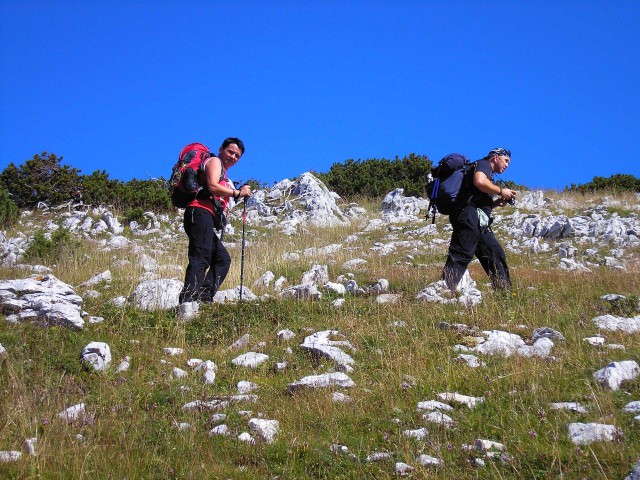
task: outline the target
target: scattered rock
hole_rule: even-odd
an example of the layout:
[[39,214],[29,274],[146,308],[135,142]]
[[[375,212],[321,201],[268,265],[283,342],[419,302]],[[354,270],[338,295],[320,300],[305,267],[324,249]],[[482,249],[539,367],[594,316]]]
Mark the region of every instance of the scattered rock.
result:
[[622,435],[622,431],[618,428],[612,425],[592,423],[572,423],[568,425],[570,437],[573,443],[579,445],[586,445],[598,441],[613,441]]

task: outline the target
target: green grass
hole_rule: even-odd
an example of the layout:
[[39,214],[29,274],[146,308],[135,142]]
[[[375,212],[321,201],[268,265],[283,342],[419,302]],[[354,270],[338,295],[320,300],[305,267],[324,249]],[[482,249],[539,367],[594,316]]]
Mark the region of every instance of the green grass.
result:
[[[626,248],[627,270],[598,268],[589,274],[561,271],[554,253],[508,255],[515,287],[508,293],[492,293],[486,286],[487,280],[477,263],[470,266],[471,273],[483,292],[483,302],[475,308],[419,303],[414,295],[439,277],[447,246],[416,252],[398,250],[382,258],[368,249],[376,242],[388,242],[386,229],[361,235],[355,252],[344,249],[333,255],[284,262],[283,253],[338,243],[361,226],[311,230],[311,234],[286,238],[273,231],[259,231],[245,254],[245,285],[259,294],[269,293],[272,298],[256,304],[203,306],[197,319],[182,324],[173,312],[146,312],[110,306],[108,299],[132,293],[141,273],[130,251],[106,252],[83,239],[83,260],[73,255],[56,263],[53,273],[74,286],[109,267],[115,279],[108,288],[98,285],[101,297],[85,302],[83,309],[106,320],[79,331],[0,322],[0,342],[10,355],[0,368],[0,450],[20,450],[25,438],[37,437],[37,456],[0,466],[1,478],[181,478],[264,478],[373,479],[396,478],[394,463],[399,460],[417,466],[411,478],[540,478],[624,478],[640,458],[639,423],[621,409],[627,402],[640,399],[640,381],[627,382],[617,393],[596,386],[592,374],[612,361],[640,358],[638,335],[606,332],[607,343],[624,343],[626,351],[593,348],[582,339],[599,333],[590,320],[603,313],[637,314],[633,304],[640,290],[636,249]],[[331,280],[345,272],[340,265],[354,257],[368,258],[368,266],[353,273],[359,285],[372,285],[380,278],[389,279],[392,291],[403,296],[398,305],[379,305],[373,297],[349,297],[341,309],[331,307],[331,295],[312,302],[281,301],[272,289],[253,287],[252,282],[268,269],[296,284],[313,263],[328,264]],[[462,333],[438,328],[441,321],[466,324],[482,330],[499,329],[519,334],[528,341],[534,328],[547,326],[562,332],[567,341],[555,345],[552,359],[484,357],[486,368],[473,369],[456,361],[452,346],[469,342]],[[331,390],[288,394],[286,385],[304,376],[332,371],[332,362],[311,356],[298,346],[306,335],[325,329],[337,329],[355,346],[354,388],[348,391],[350,404],[331,403]],[[403,436],[402,431],[425,426],[415,405],[448,390],[486,398],[475,410],[456,405],[450,415],[457,425],[450,430],[428,423],[429,437],[421,442]],[[188,402],[232,395],[240,379],[258,383],[258,403],[238,403],[224,409],[232,437],[209,437],[211,412],[187,412],[181,407]],[[576,421],[610,423],[622,428],[624,435],[615,442],[576,447],[568,437],[567,424]],[[274,444],[245,445],[234,437],[248,429],[245,411],[281,422]],[[79,361],[81,349],[92,340],[109,343],[114,360],[110,371],[99,373],[87,370]],[[473,466],[478,454],[462,448],[482,437],[504,443],[506,460],[488,460],[484,468]],[[230,360],[260,344],[270,360],[256,369],[236,368]],[[218,367],[215,385],[207,385],[185,364],[190,357],[214,361]],[[84,401],[90,416],[71,426],[56,418],[57,412]],[[156,254],[161,264],[184,264],[185,239]],[[549,402],[578,401],[590,410],[585,414],[550,410]],[[239,284],[240,247],[231,250],[234,264],[223,289]],[[418,467],[415,458],[423,453],[443,459],[443,467]],[[599,299],[604,293],[621,293],[633,299],[612,307]],[[364,459],[373,452],[390,452],[393,459],[367,463]],[[241,351],[228,349],[243,334],[250,334],[249,346]],[[117,374],[114,368],[124,356],[131,356],[131,369]],[[182,347],[186,353],[171,358],[163,353],[163,347]],[[276,333],[285,328],[297,333],[290,341],[278,340]],[[190,372],[186,379],[170,378],[173,366]],[[5,269],[2,278],[23,278],[24,271]],[[132,265],[113,269],[114,259],[131,258]],[[274,363],[287,360],[288,369],[276,373]],[[400,241],[415,224],[394,232]],[[348,454],[332,451],[334,444],[348,447]],[[175,427],[180,421],[192,424],[186,431]],[[407,253],[413,256],[413,263],[405,263]],[[497,232],[504,244],[509,239]]]

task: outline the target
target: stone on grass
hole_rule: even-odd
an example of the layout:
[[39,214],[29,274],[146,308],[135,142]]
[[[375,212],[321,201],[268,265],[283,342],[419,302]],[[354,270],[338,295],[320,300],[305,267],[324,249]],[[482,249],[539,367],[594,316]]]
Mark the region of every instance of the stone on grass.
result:
[[255,444],[255,440],[248,432],[244,432],[237,436],[239,441],[244,442],[250,444]]
[[226,424],[222,424],[212,428],[209,432],[209,435],[212,436],[218,435],[221,436],[229,436],[229,429],[227,425]]
[[118,365],[115,371],[117,373],[125,372],[125,371],[129,370],[130,366],[131,359],[129,356],[125,356],[121,362]]
[[632,401],[627,404],[623,409],[624,412],[633,413],[640,413],[640,401]]
[[365,461],[369,463],[372,462],[376,462],[384,460],[391,459],[392,458],[392,454],[387,452],[375,452],[371,454],[370,454],[366,457]]
[[250,339],[250,335],[248,334],[244,334],[244,335],[234,342],[229,348],[231,350],[237,350],[245,348],[248,344]]
[[534,342],[540,338],[548,338],[554,342],[563,341],[565,340],[564,336],[559,332],[549,327],[542,327],[534,330],[532,337]]
[[407,437],[416,439],[417,440],[421,440],[425,439],[428,435],[428,431],[426,427],[422,427],[422,428],[415,429],[411,429],[403,431],[402,434]]
[[587,409],[577,402],[557,402],[552,404],[551,402],[550,407],[555,410],[566,410],[582,414],[587,413]]
[[430,411],[437,410],[452,411],[453,407],[447,404],[433,400],[428,401],[422,401],[417,404],[417,410],[420,411],[426,411],[424,410]]
[[173,368],[171,376],[174,378],[178,379],[186,377],[188,374],[188,372],[177,367],[176,367],[174,368]]
[[232,363],[237,366],[240,366],[248,368],[256,368],[263,363],[269,359],[268,355],[256,352],[248,352],[237,357],[232,360]]
[[608,314],[606,315],[600,316],[593,319],[594,324],[601,330],[612,331],[619,331],[627,333],[636,333],[640,332],[640,315],[630,318],[626,318]]
[[406,476],[411,474],[415,469],[416,468],[403,462],[396,462],[395,467],[395,473],[399,475],[400,476]]
[[178,318],[183,321],[188,321],[192,319],[197,317],[199,310],[199,304],[196,300],[192,302],[187,302],[183,303],[178,306]]
[[282,340],[288,340],[294,337],[295,337],[295,333],[292,331],[287,329],[283,329],[285,330],[282,330],[277,333],[277,337]]
[[432,411],[423,415],[422,414],[422,419],[426,422],[433,423],[447,427],[451,427],[455,425],[455,423],[453,419],[447,415],[439,411]]
[[36,454],[37,438],[35,437],[31,437],[33,438],[29,438],[25,439],[23,444],[24,448],[28,455],[35,456]]
[[160,279],[156,280],[148,280],[141,283],[136,287],[133,293],[133,303],[136,309],[153,311],[156,310],[165,310],[178,307],[179,303],[179,295],[183,287],[183,282],[176,279]]
[[586,445],[598,441],[613,441],[622,435],[622,431],[613,425],[590,423],[571,423],[568,427],[570,437],[573,443],[579,445]]
[[167,348],[163,348],[163,352],[167,355],[171,356],[175,356],[180,355],[184,353],[184,349],[177,347],[165,347]]
[[352,401],[351,397],[341,392],[333,392],[332,395],[332,402],[335,403],[349,403]]
[[0,463],[11,463],[16,462],[20,460],[22,456],[22,452],[18,451],[0,451]]
[[333,372],[324,374],[307,376],[295,382],[289,384],[287,388],[290,393],[293,393],[306,388],[311,389],[337,387],[350,388],[356,385],[349,376],[341,372]]
[[111,363],[112,359],[111,353],[109,345],[103,342],[91,342],[83,348],[81,355],[81,360],[92,367],[96,371],[102,371],[108,369]]
[[477,368],[486,366],[485,362],[478,359],[475,355],[467,354],[459,354],[455,359],[455,360],[463,362],[471,368]]
[[92,277],[88,280],[78,285],[82,287],[93,286],[105,282],[111,282],[112,278],[112,275],[109,269],[103,272]]
[[375,300],[377,304],[399,304],[402,298],[402,294],[394,294],[385,293],[378,295]]
[[332,340],[332,338],[337,336],[344,338],[337,330],[325,330],[313,334],[306,337],[300,347],[317,355],[323,356],[334,362],[338,368],[350,372],[354,363],[354,359],[349,355],[343,351],[340,347],[346,347],[354,350],[354,348],[348,340]]
[[237,389],[239,394],[246,394],[256,390],[260,387],[255,383],[247,381],[239,381],[237,384]]
[[484,397],[475,397],[464,395],[454,392],[446,392],[437,394],[437,397],[442,400],[452,402],[461,403],[472,409],[480,403],[484,402]]
[[85,416],[86,412],[85,411],[85,403],[81,403],[70,407],[59,413],[57,415],[59,418],[69,423],[72,423],[81,419]]
[[483,439],[477,439],[475,444],[475,448],[481,452],[500,451],[504,451],[505,447],[503,444],[491,440]]
[[258,435],[267,443],[271,443],[274,441],[275,437],[279,430],[279,422],[276,420],[272,420],[256,418],[251,418],[248,423],[250,429]]
[[440,466],[443,464],[442,460],[425,454],[421,454],[416,459],[419,464],[423,466]]
[[594,373],[594,377],[600,385],[614,391],[619,389],[622,382],[635,379],[640,375],[640,367],[636,361],[632,360],[627,361],[613,362],[602,369]]

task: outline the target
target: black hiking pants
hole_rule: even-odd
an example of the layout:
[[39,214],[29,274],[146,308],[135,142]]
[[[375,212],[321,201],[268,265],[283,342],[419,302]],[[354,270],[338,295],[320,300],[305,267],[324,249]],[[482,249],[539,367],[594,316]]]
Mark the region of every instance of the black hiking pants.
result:
[[478,258],[483,268],[489,277],[494,289],[505,289],[511,286],[509,271],[504,250],[495,237],[489,225],[481,229],[476,207],[472,205],[468,205],[462,209],[451,214],[450,219],[453,230],[448,253],[442,276],[446,282],[449,289],[454,290],[459,283],[474,255]]
[[188,264],[185,275],[184,287],[179,296],[179,303],[195,301],[211,302],[219,287],[227,276],[231,263],[231,258],[222,242],[215,233],[213,219],[213,215],[205,209],[196,207],[186,207],[183,222],[184,229],[189,239],[188,254]]

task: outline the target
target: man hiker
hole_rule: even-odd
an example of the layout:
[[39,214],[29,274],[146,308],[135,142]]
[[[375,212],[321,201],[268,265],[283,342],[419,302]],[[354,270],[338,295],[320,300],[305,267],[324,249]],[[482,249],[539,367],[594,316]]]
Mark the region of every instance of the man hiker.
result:
[[489,152],[487,156],[476,162],[475,167],[471,172],[472,177],[466,179],[467,185],[459,204],[449,216],[453,229],[447,258],[442,274],[448,288],[454,292],[474,255],[478,258],[483,268],[489,277],[494,289],[505,289],[511,286],[510,278],[504,250],[495,237],[490,227],[492,221],[491,214],[493,208],[502,206],[515,199],[517,192],[508,188],[502,188],[493,182],[494,173],[501,174],[508,168],[511,160],[511,151],[503,148],[495,148]]
[[237,200],[251,196],[251,186],[243,185],[239,190],[232,188],[232,184],[227,177],[227,170],[237,163],[245,150],[243,142],[234,136],[225,139],[219,149],[218,156],[212,156],[203,161],[198,180],[204,191],[185,207],[183,225],[189,240],[188,251],[188,265],[186,270],[184,286],[179,297],[179,303],[198,301],[203,302],[211,302],[218,289],[226,277],[231,264],[231,257],[215,232],[214,223],[215,210],[214,197],[221,203],[224,211],[231,197]]

